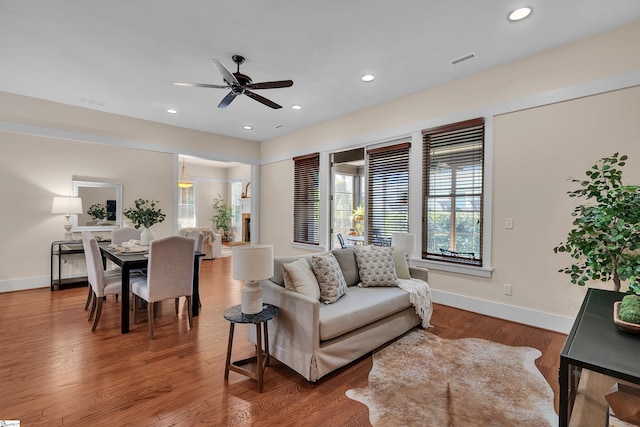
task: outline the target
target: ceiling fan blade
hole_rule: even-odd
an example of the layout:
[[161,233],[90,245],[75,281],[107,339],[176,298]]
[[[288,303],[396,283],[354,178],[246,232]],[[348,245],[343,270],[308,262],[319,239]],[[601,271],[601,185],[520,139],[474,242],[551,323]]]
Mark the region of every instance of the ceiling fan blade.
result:
[[214,65],[223,77],[224,81],[230,85],[235,85],[240,86],[240,84],[234,75],[229,71],[225,65],[218,60],[216,59],[212,59],[212,61]]
[[220,103],[219,102],[218,108],[225,108],[234,100],[237,95],[235,92],[231,91],[224,97]]
[[274,102],[246,89],[244,92],[245,96],[246,95],[261,103],[270,107],[274,109],[279,109],[283,107],[279,105]]
[[276,81],[257,83],[251,83],[244,86],[248,89],[262,89],[281,88],[290,87],[294,84],[292,80],[283,80],[281,81]]
[[229,84],[225,86],[221,85],[217,85],[200,83],[195,83],[183,82],[173,81],[172,84],[177,86],[188,87],[193,87],[214,88],[230,88]]

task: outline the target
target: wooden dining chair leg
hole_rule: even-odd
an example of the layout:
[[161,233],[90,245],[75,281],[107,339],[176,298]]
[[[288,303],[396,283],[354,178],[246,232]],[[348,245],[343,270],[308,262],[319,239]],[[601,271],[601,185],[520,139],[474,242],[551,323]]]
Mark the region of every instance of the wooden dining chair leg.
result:
[[187,297],[186,295],[186,304],[187,302],[186,308],[187,306],[186,310],[188,314],[188,321],[189,331],[192,327],[192,321],[193,323],[192,314],[192,309],[191,311],[192,303],[192,296],[188,295]]
[[175,315],[178,316],[179,310],[179,298],[175,298]]
[[133,312],[133,321],[134,325],[137,324],[137,316],[138,312],[137,308],[138,299],[137,295],[133,294],[132,295],[132,304],[131,304]]
[[154,309],[156,305],[156,303],[150,302],[148,304],[148,319],[149,327],[150,339],[154,339]]
[[97,298],[97,306],[94,320],[92,328],[92,331],[96,331],[94,330],[96,329],[101,316],[101,314],[103,303],[103,298]]
[[92,295],[91,302],[87,318],[88,322],[89,321],[93,318],[96,308],[97,300],[97,298],[94,292],[92,292]]
[[85,305],[84,310],[87,311],[90,305],[93,293],[93,289],[92,289],[91,285],[86,286],[88,287],[87,299]]

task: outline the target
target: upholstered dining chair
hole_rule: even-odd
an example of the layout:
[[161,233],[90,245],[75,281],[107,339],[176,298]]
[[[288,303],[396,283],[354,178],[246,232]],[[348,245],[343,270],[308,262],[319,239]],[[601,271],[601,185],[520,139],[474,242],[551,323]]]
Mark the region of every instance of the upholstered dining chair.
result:
[[[181,236],[194,239],[194,247],[195,251],[203,252],[204,238],[205,238],[204,233],[197,228],[180,228],[177,234]],[[179,298],[175,298],[175,310],[177,314],[179,307]],[[200,267],[202,262],[203,257],[199,257],[198,261]],[[202,302],[198,301],[199,306],[201,307],[201,303]]]
[[[173,299],[185,296],[187,301],[188,325],[190,330],[192,322],[191,301],[193,284],[194,262],[194,240],[183,236],[172,236],[154,240],[150,244],[147,277],[137,277],[131,280],[131,286],[134,297],[134,307],[138,307],[138,299],[141,298],[147,302],[148,319],[150,339],[154,339],[154,323],[155,307],[158,302],[169,299]],[[134,310],[134,323],[136,323],[138,310]]]
[[[90,282],[87,287],[88,290],[87,297],[84,309],[86,311],[88,310],[91,304],[94,293]],[[114,276],[121,277],[121,271],[119,267],[114,269],[104,270],[104,276]],[[89,264],[86,255],[86,248],[84,249],[85,255],[85,261],[88,268]],[[116,302],[117,300],[118,294],[115,294]],[[91,233],[86,232],[92,237]],[[84,247],[84,239],[83,240],[83,249]],[[82,237],[84,238],[84,232]]]
[[[87,309],[89,304],[91,305],[88,316],[88,320],[94,319],[92,330],[94,332],[100,320],[104,296],[112,295],[117,296],[121,291],[121,282],[122,278],[120,272],[112,270],[105,272],[98,244],[94,236],[89,232],[82,232],[82,239],[87,269],[87,275],[89,283],[89,293],[86,308]],[[137,276],[134,272],[132,278]]]
[[131,227],[122,227],[120,228],[116,228],[112,230],[111,236],[111,240],[112,244],[122,245],[120,243],[126,242],[130,240],[139,240],[142,230]]

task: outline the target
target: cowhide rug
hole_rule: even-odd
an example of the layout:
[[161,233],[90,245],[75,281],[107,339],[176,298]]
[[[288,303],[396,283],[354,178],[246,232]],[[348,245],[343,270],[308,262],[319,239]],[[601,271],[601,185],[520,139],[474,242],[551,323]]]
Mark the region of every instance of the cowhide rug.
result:
[[372,426],[532,426],[536,427],[557,425],[558,418],[554,410],[554,396],[551,388],[534,364],[534,360],[541,356],[541,351],[528,347],[512,347],[480,339],[442,339],[423,330],[417,330],[373,354],[373,367],[369,375],[368,387],[348,390],[345,395],[368,406]]

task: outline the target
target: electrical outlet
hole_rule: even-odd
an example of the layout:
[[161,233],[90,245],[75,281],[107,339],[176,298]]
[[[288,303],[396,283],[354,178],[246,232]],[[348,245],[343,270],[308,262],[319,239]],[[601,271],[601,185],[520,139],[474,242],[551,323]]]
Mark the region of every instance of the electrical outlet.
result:
[[512,285],[508,284],[504,284],[504,295],[511,296],[512,294]]
[[505,228],[508,229],[513,229],[513,218],[506,218],[505,221]]

